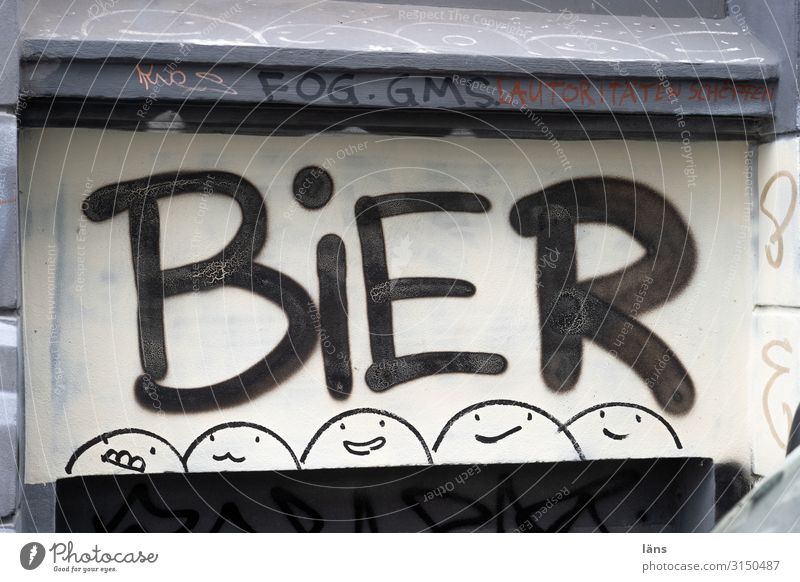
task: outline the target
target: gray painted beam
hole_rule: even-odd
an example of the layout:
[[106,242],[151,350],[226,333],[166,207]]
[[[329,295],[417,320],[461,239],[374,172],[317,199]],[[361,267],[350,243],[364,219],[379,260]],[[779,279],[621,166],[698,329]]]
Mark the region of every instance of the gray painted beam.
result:
[[219,3],[208,0],[178,1],[152,9],[142,9],[141,3],[128,0],[76,0],[67,14],[59,4],[32,3],[24,5],[22,59],[46,69],[53,60],[101,60],[232,64],[273,68],[288,67],[368,71],[405,71],[447,74],[460,73],[558,75],[617,77],[624,75],[653,77],[653,63],[659,63],[668,77],[764,80],[775,76],[779,59],[755,37],[746,35],[733,19],[667,18],[463,9],[422,10],[419,6],[330,1],[310,4],[293,0],[280,0],[265,6],[246,3]]
[[773,124],[775,134],[791,133],[800,129],[800,87],[798,83],[798,56],[800,52],[800,3],[796,0],[728,0],[729,17],[748,36],[763,42],[779,60],[778,72],[780,79],[774,102]]
[[140,102],[139,116],[143,119],[156,101],[266,103],[331,107],[415,107],[471,110],[498,109],[509,111],[552,111],[655,114],[767,116],[772,113],[772,84],[764,81],[735,83],[730,80],[702,79],[668,79],[662,69],[651,67],[646,77],[627,76],[610,79],[589,79],[580,75],[572,77],[500,76],[486,74],[437,76],[402,73],[336,73],[302,70],[255,69],[227,65],[141,62],[104,64],[80,62],[56,64],[47,68],[28,64],[23,71],[23,85],[27,95],[82,99],[89,95],[94,98],[136,100]]

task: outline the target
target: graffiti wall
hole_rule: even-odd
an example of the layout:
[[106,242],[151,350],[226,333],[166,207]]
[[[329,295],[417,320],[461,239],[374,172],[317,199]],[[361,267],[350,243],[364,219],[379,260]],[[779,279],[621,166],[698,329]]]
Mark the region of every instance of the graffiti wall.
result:
[[767,475],[781,469],[792,434],[792,421],[800,403],[798,348],[800,340],[800,326],[797,318],[798,294],[797,274],[800,270],[800,238],[797,233],[797,178],[800,165],[800,143],[796,137],[786,137],[758,147],[758,230],[756,256],[757,273],[756,284],[756,305],[753,324],[753,365],[750,398],[751,421],[753,429],[753,467],[756,474]]
[[26,481],[34,483],[78,475],[526,462],[609,458],[694,457],[749,463],[747,391],[752,299],[748,146],[742,142],[575,142],[342,135],[268,137],[48,129],[24,131],[21,148],[24,322],[26,349]]

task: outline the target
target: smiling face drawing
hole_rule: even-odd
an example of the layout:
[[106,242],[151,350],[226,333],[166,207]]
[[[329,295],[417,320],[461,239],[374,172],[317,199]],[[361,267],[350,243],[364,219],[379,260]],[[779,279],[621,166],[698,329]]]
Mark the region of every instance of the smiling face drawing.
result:
[[587,458],[622,458],[648,456],[666,456],[682,448],[681,442],[673,428],[663,417],[644,406],[626,403],[607,403],[590,407],[575,416],[565,423],[574,436]]
[[[629,437],[631,433],[629,432],[622,434],[614,433],[605,427],[601,430],[605,436],[614,440],[623,440]],[[642,420],[641,412],[634,414],[634,416],[636,423],[641,424]],[[606,411],[601,409],[599,412],[600,419],[606,418]]]
[[65,468],[67,474],[82,475],[105,474],[136,474],[166,472],[183,472],[184,468],[180,455],[171,444],[161,437],[151,432],[137,429],[119,429],[99,436],[89,441],[77,449],[68,462]]
[[438,463],[522,462],[532,460],[577,460],[581,458],[580,451],[568,430],[564,430],[560,422],[541,409],[521,402],[506,400],[494,400],[476,404],[462,410],[451,419],[440,433],[433,448]]
[[280,470],[300,469],[299,465],[293,451],[283,439],[271,430],[256,424],[244,422],[223,423],[206,431],[191,444],[184,457],[188,472],[196,472]]
[[303,454],[301,460],[305,467],[317,468],[339,466],[423,465],[431,463],[431,457],[426,444],[417,430],[405,420],[391,413],[375,409],[357,409],[338,415],[327,422],[321,427],[310,441]]

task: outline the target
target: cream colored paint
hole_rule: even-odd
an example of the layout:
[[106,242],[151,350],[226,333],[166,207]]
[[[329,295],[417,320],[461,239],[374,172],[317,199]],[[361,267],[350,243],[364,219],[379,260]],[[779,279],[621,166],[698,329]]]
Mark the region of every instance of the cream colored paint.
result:
[[[689,223],[697,243],[699,263],[689,287],[660,308],[640,315],[640,320],[661,336],[690,370],[698,394],[693,408],[685,416],[664,415],[684,443],[681,450],[668,446],[660,423],[644,423],[624,442],[604,440],[598,418],[580,420],[587,457],[703,456],[750,465],[747,407],[752,301],[749,207],[746,180],[746,144],[740,142],[692,143],[690,159],[676,142],[561,142],[572,168],[565,173],[551,142],[335,135],[273,138],[54,129],[23,131],[21,151],[26,398],[26,482],[37,483],[64,477],[66,463],[77,448],[103,433],[130,426],[160,435],[182,455],[200,434],[221,423],[240,421],[264,426],[283,438],[299,459],[316,432],[331,418],[353,408],[385,410],[409,422],[430,449],[449,419],[467,406],[493,399],[510,399],[538,407],[561,421],[603,402],[627,402],[658,409],[643,382],[626,366],[584,340],[583,375],[574,390],[559,394],[546,389],[540,377],[534,240],[518,237],[508,222],[514,200],[569,177],[625,177],[645,183],[667,197]],[[138,351],[136,300],[126,213],[99,224],[81,218],[81,201],[95,189],[115,182],[175,171],[222,170],[243,175],[259,189],[268,207],[268,241],[256,261],[292,276],[317,301],[316,244],[323,234],[338,233],[347,246],[350,345],[354,377],[353,395],[341,402],[327,395],[319,345],[300,371],[277,387],[246,403],[222,410],[191,414],[163,414],[135,403],[132,383],[142,372]],[[428,190],[474,191],[490,198],[493,208],[485,215],[430,213],[383,220],[390,276],[459,277],[477,285],[472,298],[418,299],[393,303],[397,354],[439,350],[500,352],[508,361],[507,371],[497,376],[451,374],[418,379],[377,394],[367,388],[363,375],[371,362],[360,248],[354,218],[354,203],[360,196]],[[286,330],[286,319],[276,306],[238,288],[168,298],[165,313],[169,373],[164,383],[179,386],[205,385],[244,370],[271,349]],[[162,268],[200,260],[218,251],[237,230],[241,212],[226,198],[196,194],[161,202]],[[532,448],[526,439],[477,450],[469,428],[432,454],[433,462],[486,462],[556,460],[575,455],[542,423]],[[308,467],[424,464],[418,444],[399,426],[360,416],[354,428],[370,438],[385,427],[399,431],[379,453],[359,458],[343,454],[334,434],[330,450],[311,448]],[[613,270],[642,256],[641,246],[616,228],[593,225],[578,228],[578,274],[581,279]],[[298,169],[327,160],[337,190],[330,204],[318,211],[305,210],[292,199],[291,183]],[[245,430],[225,433],[225,449],[256,457],[255,434]],[[189,470],[236,470],[245,467],[225,466],[193,452]],[[255,467],[291,469],[289,457],[264,452]],[[113,465],[88,462],[84,473],[116,472]],[[697,175],[693,187],[684,173],[690,160]],[[493,421],[504,427],[504,411]]]
[[798,170],[800,166],[800,140],[792,137],[785,137],[759,147],[758,160],[757,222],[758,226],[756,302],[761,305],[800,306],[800,219],[797,215],[798,197]]
[[753,374],[751,389],[751,415],[753,430],[753,469],[756,474],[769,475],[780,468],[784,462],[792,418],[800,403],[800,320],[794,310],[771,307],[757,308],[754,319]]
[[758,181],[756,217],[757,230],[756,261],[756,302],[759,306],[754,317],[753,371],[750,408],[751,412],[754,473],[768,475],[780,468],[785,458],[791,420],[800,402],[800,385],[797,380],[800,369],[800,314],[797,309],[800,304],[800,234],[798,216],[800,161],[800,138],[784,137],[758,147]]

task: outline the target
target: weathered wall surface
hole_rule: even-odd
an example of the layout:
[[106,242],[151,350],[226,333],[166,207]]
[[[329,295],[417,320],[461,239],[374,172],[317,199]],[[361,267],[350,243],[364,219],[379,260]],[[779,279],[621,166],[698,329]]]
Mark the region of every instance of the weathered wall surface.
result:
[[27,482],[40,484],[66,475],[190,471],[512,462],[691,455],[748,464],[747,385],[752,303],[749,183],[750,151],[744,142],[711,143],[573,142],[337,136],[286,138],[56,130],[24,131],[21,148],[27,391]]
[[[54,479],[69,474],[114,473],[136,479],[142,472],[328,466],[468,463],[611,456],[710,456],[735,472],[769,473],[781,464],[797,404],[799,243],[797,239],[797,1],[739,3],[703,2],[703,21],[687,19],[680,2],[645,26],[637,12],[612,20],[581,15],[578,0],[565,13],[516,15],[479,9],[424,12],[360,3],[321,3],[274,24],[262,22],[261,8],[234,3],[169,4],[144,13],[135,1],[85,1],[65,16],[60,6],[29,2],[23,8],[23,88],[19,88],[15,2],[0,5],[0,213],[0,528],[55,528]],[[535,110],[638,113],[613,123],[654,140],[659,127],[683,139],[678,123],[691,113],[724,136],[740,114],[768,117],[759,138],[781,140],[760,146],[756,165],[744,143],[656,142],[506,142],[388,138],[271,139],[218,136],[28,131],[23,151],[27,337],[20,343],[17,160],[17,96],[110,99],[154,130],[170,125],[169,102],[229,101],[390,107],[408,105],[507,110],[527,117],[497,133],[535,127],[537,140],[552,134]],[[591,201],[598,177],[639,183],[636,209]],[[128,185],[119,191],[102,188],[179,170],[190,177],[174,198]],[[22,431],[20,345],[26,346],[27,444]],[[23,455],[29,460],[25,500],[19,501],[17,470]],[[606,182],[605,198],[619,203],[631,184]],[[97,517],[106,528],[119,500],[108,498]],[[609,124],[580,118],[576,138]],[[216,172],[231,172],[254,185],[244,190]],[[554,187],[571,176],[586,180],[574,191]],[[336,107],[311,120],[327,128]],[[535,195],[544,189],[555,203],[542,208]],[[343,70],[315,72],[328,59]],[[128,208],[104,204],[128,196]],[[247,515],[269,529],[269,516]],[[574,70],[577,79],[548,80]],[[344,502],[320,512],[349,510]],[[670,87],[683,97],[664,100]],[[326,174],[334,196],[326,202]]]
[[798,193],[798,175],[800,171],[800,140],[795,136],[787,136],[759,148],[758,177],[756,305],[754,319],[753,376],[750,407],[753,424],[754,470],[766,476],[780,467],[785,456],[793,417],[800,404],[798,345],[800,338],[800,315],[797,309],[800,305],[798,281],[800,274],[800,242],[797,213]]
[[18,404],[21,400],[17,396],[20,385],[18,381],[18,354],[19,258],[17,199],[17,106],[19,74],[17,42],[18,38],[16,11],[16,2],[3,2],[0,6],[0,532],[14,527],[16,510],[18,505]]

